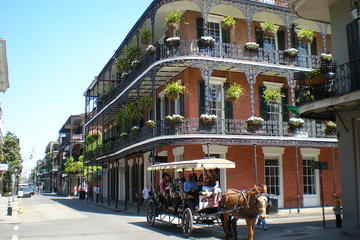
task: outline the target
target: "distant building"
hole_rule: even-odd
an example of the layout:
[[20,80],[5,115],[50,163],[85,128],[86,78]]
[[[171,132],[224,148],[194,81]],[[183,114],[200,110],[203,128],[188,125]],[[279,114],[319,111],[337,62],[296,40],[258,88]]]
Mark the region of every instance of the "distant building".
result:
[[0,92],[4,92],[9,88],[8,71],[7,59],[6,50],[6,43],[5,39],[1,38],[0,39]]
[[304,76],[298,79],[301,81],[301,88],[300,95],[314,96],[310,99],[302,98],[301,105],[299,112],[305,117],[336,121],[339,138],[339,144],[342,190],[343,212],[344,219],[343,224],[344,233],[360,235],[360,109],[359,105],[360,101],[360,0],[335,0],[331,1],[325,0],[305,0],[299,1],[293,0],[289,2],[289,7],[299,16],[307,19],[320,21],[331,24],[333,57],[336,63],[330,61],[326,64],[320,67],[321,81],[313,81],[316,77],[310,78]]

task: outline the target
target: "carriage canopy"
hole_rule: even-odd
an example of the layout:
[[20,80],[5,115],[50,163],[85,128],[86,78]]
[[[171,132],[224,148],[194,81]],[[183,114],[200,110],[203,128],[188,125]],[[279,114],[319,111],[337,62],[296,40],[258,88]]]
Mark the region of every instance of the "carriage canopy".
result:
[[148,171],[164,170],[169,169],[178,169],[193,170],[214,169],[218,169],[235,168],[235,163],[231,161],[225,159],[215,158],[212,158],[208,159],[203,159],[184,161],[175,162],[167,163],[155,164],[148,167],[147,168]]

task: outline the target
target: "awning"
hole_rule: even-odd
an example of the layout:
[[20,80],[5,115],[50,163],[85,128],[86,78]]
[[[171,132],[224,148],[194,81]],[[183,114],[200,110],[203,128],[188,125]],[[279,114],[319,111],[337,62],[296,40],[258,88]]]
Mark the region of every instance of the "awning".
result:
[[203,159],[195,160],[183,161],[167,163],[155,164],[148,167],[147,168],[148,171],[162,170],[171,169],[177,169],[182,170],[180,169],[189,170],[193,170],[214,169],[218,169],[235,168],[235,163],[231,161],[224,159],[214,158],[210,158],[212,159]]

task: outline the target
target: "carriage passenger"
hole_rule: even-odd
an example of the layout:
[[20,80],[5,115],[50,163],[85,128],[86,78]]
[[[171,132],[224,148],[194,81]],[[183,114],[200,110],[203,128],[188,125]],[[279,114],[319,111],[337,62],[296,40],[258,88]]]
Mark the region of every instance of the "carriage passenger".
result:
[[187,180],[184,184],[184,192],[188,194],[188,197],[190,197],[195,201],[191,203],[195,205],[192,207],[196,208],[198,201],[199,203],[199,198],[198,185],[194,178],[194,174],[189,174],[187,178]]
[[160,185],[160,187],[161,191],[165,192],[166,195],[170,194],[170,185],[171,181],[169,180],[171,180],[170,176],[166,173],[164,173],[163,176],[163,180]]
[[205,181],[204,182],[204,186],[202,188],[202,192],[200,197],[199,208],[200,209],[208,207],[209,203],[209,200],[213,194],[213,188],[211,186],[211,182],[209,177],[206,177]]

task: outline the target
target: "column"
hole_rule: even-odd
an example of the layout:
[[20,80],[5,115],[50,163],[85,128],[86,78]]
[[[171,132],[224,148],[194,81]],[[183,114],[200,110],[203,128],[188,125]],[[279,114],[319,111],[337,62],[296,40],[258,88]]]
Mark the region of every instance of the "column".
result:
[[294,106],[295,106],[295,93],[296,81],[294,79],[294,74],[291,70],[287,75],[286,80],[287,78],[288,86],[290,87],[291,91],[291,105]]
[[251,42],[251,26],[252,20],[250,19],[246,19],[246,25],[247,29],[246,27],[247,35],[247,42]]
[[250,102],[251,112],[251,116],[255,116],[255,91],[254,86],[256,82],[257,74],[250,70],[249,71],[245,73],[248,82],[250,87]]
[[323,53],[327,53],[327,41],[326,36],[327,38],[327,24],[321,23],[320,25],[322,40],[322,51]]

